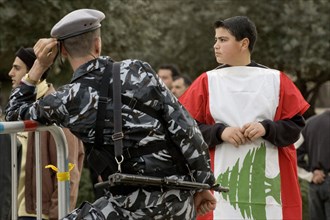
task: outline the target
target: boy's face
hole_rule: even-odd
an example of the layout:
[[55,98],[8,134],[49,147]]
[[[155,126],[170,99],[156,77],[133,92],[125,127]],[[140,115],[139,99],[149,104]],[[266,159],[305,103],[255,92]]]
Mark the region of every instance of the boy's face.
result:
[[242,41],[237,41],[236,38],[226,29],[221,27],[215,29],[215,39],[214,50],[216,59],[219,64],[227,64],[231,66],[233,66],[240,65],[242,57],[241,53],[242,51]]

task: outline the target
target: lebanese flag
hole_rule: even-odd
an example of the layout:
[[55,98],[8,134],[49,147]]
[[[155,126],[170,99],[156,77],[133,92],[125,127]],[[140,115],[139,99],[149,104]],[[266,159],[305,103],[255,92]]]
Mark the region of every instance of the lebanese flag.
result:
[[[293,145],[283,148],[279,148],[261,138],[255,141],[242,145],[237,148],[227,142],[210,148],[211,164],[218,184],[230,187],[229,193],[221,193],[215,192],[215,196],[218,202],[216,210],[198,219],[302,219],[302,206],[296,166],[296,153]],[[297,114],[303,114],[309,106],[293,83],[285,74],[275,70],[257,67],[228,67],[207,72],[198,77],[185,93],[180,97],[180,101],[196,120],[206,124],[223,123],[230,126],[241,127],[248,122],[261,121],[266,119],[277,120],[290,118]]]

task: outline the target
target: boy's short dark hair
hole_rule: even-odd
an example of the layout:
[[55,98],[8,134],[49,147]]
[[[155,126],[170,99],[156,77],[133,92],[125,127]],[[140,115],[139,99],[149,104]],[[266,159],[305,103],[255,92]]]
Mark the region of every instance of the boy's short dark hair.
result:
[[250,43],[249,44],[249,51],[252,53],[255,43],[257,39],[257,32],[255,24],[247,17],[245,16],[236,16],[234,17],[228,18],[224,20],[217,20],[214,24],[215,29],[220,28],[222,28],[221,27],[226,29],[235,37],[237,41],[239,41],[245,38],[248,38]]

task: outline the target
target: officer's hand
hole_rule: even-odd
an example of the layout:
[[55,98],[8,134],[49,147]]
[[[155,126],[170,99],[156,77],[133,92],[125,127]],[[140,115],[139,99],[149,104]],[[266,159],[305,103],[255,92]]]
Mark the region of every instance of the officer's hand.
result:
[[194,205],[198,216],[199,215],[204,215],[209,212],[214,210],[216,207],[216,200],[212,193],[208,190],[202,190],[204,191],[195,193],[194,198]]
[[226,127],[223,131],[221,135],[221,139],[226,142],[228,142],[232,144],[237,147],[240,145],[245,144],[247,140],[246,139],[241,131],[242,130],[238,127]]
[[46,71],[53,63],[55,58],[57,54],[57,40],[54,38],[41,38],[43,39],[39,39],[37,43],[35,44],[33,48],[37,58],[37,62],[43,67],[44,67]]
[[57,40],[54,38],[45,38],[43,39],[39,39],[37,43],[35,44],[33,48],[35,54],[37,58],[35,61],[28,74],[30,80],[35,82],[39,81],[43,73],[52,65],[57,54]]
[[244,125],[241,130],[244,135],[244,137],[251,141],[253,141],[265,135],[266,133],[266,131],[264,127],[261,123],[257,122],[252,122]]

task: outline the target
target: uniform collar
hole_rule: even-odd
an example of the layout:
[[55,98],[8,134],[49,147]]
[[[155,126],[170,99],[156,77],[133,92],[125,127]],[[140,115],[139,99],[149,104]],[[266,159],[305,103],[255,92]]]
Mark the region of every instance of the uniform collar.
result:
[[88,62],[82,65],[73,73],[73,78],[72,76],[71,83],[72,83],[78,79],[79,78],[95,70],[105,67],[108,62],[113,62],[111,58],[107,56],[101,56]]

